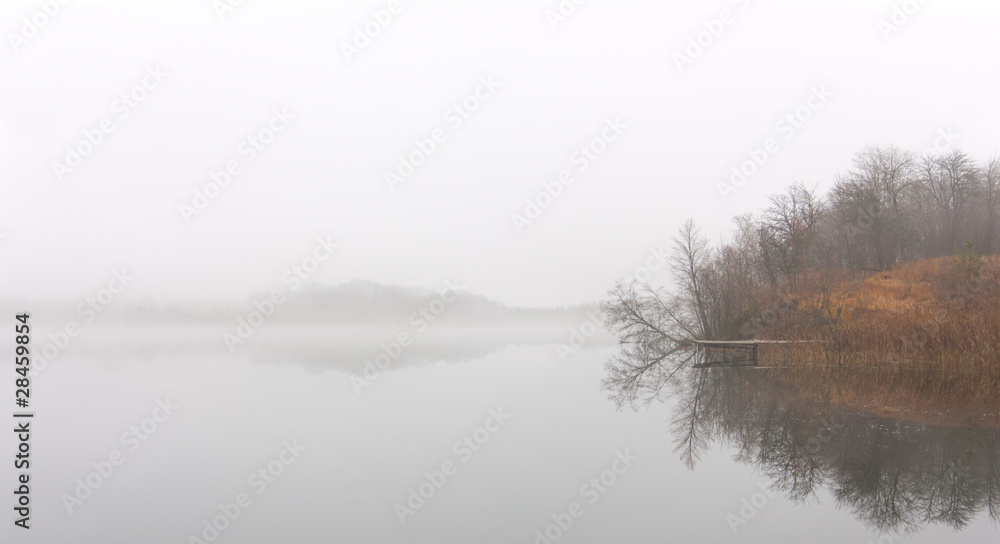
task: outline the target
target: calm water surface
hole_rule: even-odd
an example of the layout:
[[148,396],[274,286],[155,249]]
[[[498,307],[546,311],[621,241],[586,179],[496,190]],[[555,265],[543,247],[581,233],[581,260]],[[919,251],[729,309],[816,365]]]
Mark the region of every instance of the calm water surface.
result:
[[[145,339],[158,349],[93,358],[83,347],[53,363],[36,380],[34,525],[27,541],[179,543],[193,540],[239,543],[312,542],[460,543],[481,542],[760,542],[924,542],[997,542],[999,534],[989,512],[998,505],[996,432],[978,428],[942,429],[792,407],[747,392],[747,378],[717,370],[699,374],[691,387],[636,411],[619,411],[601,388],[605,361],[617,353],[615,346],[585,349],[562,360],[554,345],[494,346],[482,354],[452,360],[399,362],[356,391],[356,361],[324,361],[322,350],[304,356],[300,345],[286,356],[255,357],[252,351],[234,356],[208,349],[172,350],[173,338]],[[122,462],[88,494],[79,484],[118,451]],[[246,496],[237,518],[231,513],[240,493]],[[235,520],[220,519],[222,504]]]

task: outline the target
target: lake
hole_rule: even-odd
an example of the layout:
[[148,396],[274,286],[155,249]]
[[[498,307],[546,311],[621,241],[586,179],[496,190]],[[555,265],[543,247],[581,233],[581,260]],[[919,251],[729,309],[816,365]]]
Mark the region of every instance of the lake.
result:
[[[231,356],[220,349],[216,331],[169,334],[114,330],[101,332],[53,361],[34,381],[32,528],[25,542],[230,542],[234,543],[311,542],[459,543],[756,542],[888,543],[997,542],[999,533],[990,518],[990,501],[996,506],[997,473],[984,482],[997,464],[996,429],[900,423],[864,415],[824,413],[760,393],[760,370],[715,369],[692,375],[692,383],[636,410],[619,410],[602,387],[606,363],[619,349],[600,341],[567,355],[552,344],[501,345],[403,361],[365,376],[361,362],[278,334]],[[913,512],[887,512],[907,504]],[[294,334],[327,337],[319,331]]]

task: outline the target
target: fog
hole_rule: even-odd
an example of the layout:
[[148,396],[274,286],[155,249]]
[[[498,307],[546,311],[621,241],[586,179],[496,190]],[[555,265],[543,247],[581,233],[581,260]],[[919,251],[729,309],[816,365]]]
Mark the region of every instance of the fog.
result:
[[630,0],[119,1],[18,0],[0,2],[0,296],[8,366],[0,390],[7,411],[2,542],[534,542],[997,542],[1000,478],[997,347],[1000,252],[1000,4],[973,0],[721,0],[717,2]]
[[[311,255],[320,236],[340,246],[308,279],[328,286],[359,279],[439,290],[449,278],[461,278],[470,291],[513,306],[555,306],[598,300],[623,275],[631,274],[691,216],[712,236],[722,236],[735,215],[763,207],[768,195],[799,179],[827,187],[863,145],[892,143],[918,152],[942,143],[946,133],[967,153],[983,160],[996,152],[1000,37],[994,32],[1000,5],[977,1],[927,2],[892,31],[892,2],[743,0],[721,3],[625,1],[583,3],[561,20],[547,13],[559,4],[515,0],[502,2],[406,1],[368,44],[357,48],[356,36],[385,2],[246,2],[220,15],[217,2],[75,2],[66,5],[30,38],[11,40],[39,8],[35,2],[3,2],[0,25],[7,38],[0,54],[0,234],[0,273],[3,299],[79,301],[99,290],[122,267],[135,277],[123,297],[195,301],[242,298],[282,287],[282,273]],[[722,195],[719,186],[770,137],[779,147],[737,191]],[[511,220],[565,171],[573,177],[529,225]],[[238,174],[197,212],[197,192],[235,161]],[[399,184],[385,178],[421,146],[434,151]],[[69,150],[103,127],[100,144],[71,168]],[[719,33],[689,64],[677,65],[706,27]],[[796,129],[778,125],[789,113],[819,104]],[[593,159],[580,159],[579,147],[609,135]],[[465,100],[475,111],[453,110]],[[246,142],[255,133],[269,142]]]

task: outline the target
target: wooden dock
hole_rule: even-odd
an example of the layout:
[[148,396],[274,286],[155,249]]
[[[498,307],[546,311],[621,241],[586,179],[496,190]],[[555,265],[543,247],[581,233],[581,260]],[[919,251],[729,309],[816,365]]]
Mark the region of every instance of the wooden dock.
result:
[[[752,366],[758,366],[757,356],[758,347],[762,345],[783,345],[819,342],[812,340],[795,340],[791,341],[781,340],[733,340],[729,341],[709,340],[687,339],[686,341],[706,357],[706,362],[694,365],[695,367],[718,366],[734,366],[739,362]],[[721,361],[707,361],[709,353],[721,354]],[[733,359],[729,359],[728,355],[734,353],[738,356]]]

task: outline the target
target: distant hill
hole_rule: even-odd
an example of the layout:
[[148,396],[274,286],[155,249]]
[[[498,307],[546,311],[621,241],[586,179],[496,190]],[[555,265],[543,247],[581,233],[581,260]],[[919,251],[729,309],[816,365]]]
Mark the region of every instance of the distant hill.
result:
[[[267,320],[274,323],[302,323],[353,326],[389,326],[412,325],[425,321],[451,326],[530,326],[534,324],[578,323],[586,318],[586,312],[600,309],[597,303],[546,309],[512,308],[477,294],[459,291],[453,295],[449,291],[446,302],[440,293],[426,289],[383,284],[364,280],[356,280],[336,286],[309,285],[296,292],[283,292],[287,298]],[[243,302],[174,304],[149,302],[134,304],[125,303],[109,312],[108,320],[123,319],[139,322],[145,321],[182,323],[231,322],[255,310],[255,301],[264,306],[268,295],[261,293]]]
[[[234,340],[239,328],[264,306],[267,295],[257,295],[244,301],[171,303],[118,301],[106,308],[81,337],[73,341],[74,356],[139,359],[163,356],[239,355],[261,363],[288,362],[318,369],[334,367],[352,373],[364,372],[365,365],[405,332],[414,340],[392,361],[392,369],[438,361],[456,362],[474,360],[513,345],[552,345],[551,357],[562,361],[580,349],[615,345],[616,339],[598,324],[598,303],[548,309],[515,309],[477,294],[460,292],[445,302],[440,294],[431,290],[363,281],[354,281],[336,286],[313,285],[289,294],[242,342]],[[68,305],[60,311],[73,311]]]

